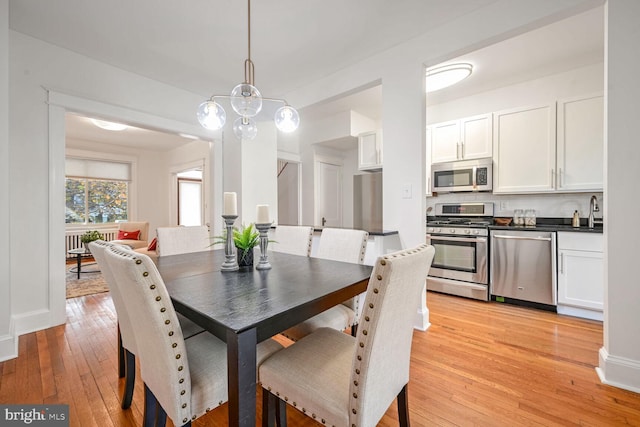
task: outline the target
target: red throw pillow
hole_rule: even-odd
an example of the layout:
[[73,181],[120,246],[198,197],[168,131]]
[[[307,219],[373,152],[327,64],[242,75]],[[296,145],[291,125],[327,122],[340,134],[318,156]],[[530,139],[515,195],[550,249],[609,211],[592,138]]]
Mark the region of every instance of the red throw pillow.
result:
[[157,238],[154,238],[150,243],[148,246],[147,250],[151,251],[156,250],[157,242]]
[[142,231],[138,230],[132,231],[119,230],[118,232],[118,236],[117,240],[139,240],[140,232]]

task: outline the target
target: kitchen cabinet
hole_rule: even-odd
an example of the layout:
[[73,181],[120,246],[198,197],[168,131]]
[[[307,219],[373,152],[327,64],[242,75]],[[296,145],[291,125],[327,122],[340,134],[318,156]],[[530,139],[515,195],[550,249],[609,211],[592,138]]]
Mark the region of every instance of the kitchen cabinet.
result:
[[494,113],[493,121],[494,131],[493,157],[495,166],[494,171],[493,193],[500,193],[550,192],[555,190],[555,159],[556,137],[556,107],[555,103],[512,109]]
[[559,100],[555,103],[515,109],[494,113],[494,131],[493,156],[495,164],[494,175],[494,193],[528,193],[603,191],[603,164],[604,118],[602,93]]
[[557,104],[557,176],[556,189],[563,191],[603,191],[604,122],[604,103],[602,94],[590,95],[559,100]]
[[366,132],[359,134],[358,139],[358,164],[359,170],[379,170],[382,168],[383,160],[382,137],[382,133],[381,129],[376,131]]
[[429,126],[431,134],[431,163],[438,163],[459,160],[465,160],[491,157],[492,153],[492,114],[484,114],[452,121],[434,124]]
[[604,281],[603,258],[603,235],[594,233],[568,232],[558,232],[558,313],[599,320],[603,320]]

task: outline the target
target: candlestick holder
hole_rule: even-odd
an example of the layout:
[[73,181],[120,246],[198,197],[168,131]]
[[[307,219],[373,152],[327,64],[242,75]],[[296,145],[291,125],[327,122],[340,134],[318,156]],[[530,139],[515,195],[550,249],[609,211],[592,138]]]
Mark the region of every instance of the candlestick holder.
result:
[[234,252],[233,233],[233,225],[238,216],[236,215],[222,215],[225,222],[226,231],[225,252],[225,260],[221,267],[221,271],[237,271],[239,268],[235,251]]
[[261,254],[259,262],[255,269],[262,270],[266,270],[271,268],[271,264],[269,263],[267,254],[268,238],[268,233],[272,223],[261,223],[259,224],[255,224],[255,226],[258,230],[260,235],[260,246]]

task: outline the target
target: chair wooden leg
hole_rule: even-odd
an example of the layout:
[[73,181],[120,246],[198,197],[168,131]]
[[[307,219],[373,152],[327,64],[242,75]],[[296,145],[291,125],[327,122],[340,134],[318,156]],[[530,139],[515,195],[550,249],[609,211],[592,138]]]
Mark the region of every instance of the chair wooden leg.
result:
[[119,378],[124,378],[126,369],[125,362],[125,358],[124,349],[122,343],[122,339],[120,331],[119,325],[118,323],[118,328],[117,332],[118,336],[118,360]]
[[156,414],[158,403],[155,397],[151,391],[145,383],[144,389],[145,393],[144,405],[143,422],[143,427],[155,427]]
[[122,409],[126,409],[130,407],[132,400],[134,391],[135,375],[135,355],[128,350],[124,350],[125,352],[125,374],[125,383],[123,392],[121,405]]
[[157,401],[156,407],[155,426],[158,427],[165,427],[166,423],[167,416],[166,412],[161,405]]
[[278,427],[287,427],[287,422],[286,409],[287,405],[285,401],[280,399],[274,395],[272,395],[274,398],[276,403],[275,407],[276,411],[276,422]]
[[351,328],[351,336],[356,337],[357,335],[358,324],[353,324]]
[[263,388],[262,391],[262,427],[275,427],[275,399],[274,401],[275,396],[267,390]]
[[408,385],[409,384],[405,385],[397,396],[397,403],[398,409],[399,423],[400,427],[409,427],[410,425],[408,405]]

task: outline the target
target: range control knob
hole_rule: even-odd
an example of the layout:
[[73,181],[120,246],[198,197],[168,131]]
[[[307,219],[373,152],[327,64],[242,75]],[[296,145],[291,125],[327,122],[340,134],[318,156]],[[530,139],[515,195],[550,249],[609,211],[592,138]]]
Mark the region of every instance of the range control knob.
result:
[[480,231],[478,230],[473,230],[473,234],[478,235],[480,234]]
[[464,231],[465,234],[470,234],[471,232],[471,230],[467,229],[465,230]]
[[456,232],[455,228],[451,228],[450,230],[449,228],[449,232],[452,234],[455,234],[455,230]]

